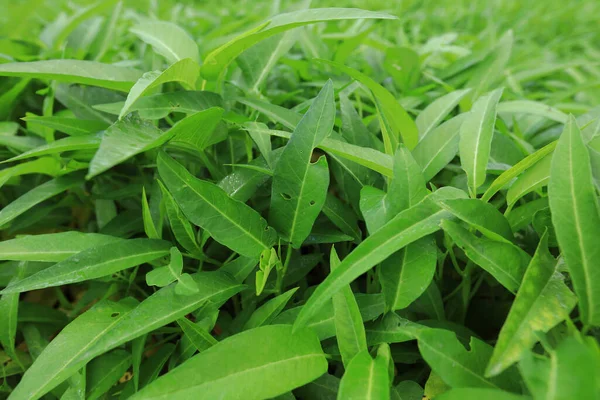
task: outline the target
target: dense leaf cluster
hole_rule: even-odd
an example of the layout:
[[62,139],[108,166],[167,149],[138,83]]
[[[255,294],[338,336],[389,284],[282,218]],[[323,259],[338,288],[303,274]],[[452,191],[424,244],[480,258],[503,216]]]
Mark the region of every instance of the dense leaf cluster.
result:
[[253,1],[251,6],[237,2],[79,2],[26,0],[9,3],[0,20],[0,399],[366,399],[439,400],[600,399],[600,92],[599,3],[593,1],[557,2],[410,2],[347,1],[332,8],[314,2]]

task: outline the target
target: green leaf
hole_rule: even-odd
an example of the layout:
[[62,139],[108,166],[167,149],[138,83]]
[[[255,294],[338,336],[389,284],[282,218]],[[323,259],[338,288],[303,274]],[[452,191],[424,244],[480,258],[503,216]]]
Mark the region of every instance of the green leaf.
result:
[[[311,329],[318,334],[320,341],[337,336],[336,335],[335,316],[333,302],[329,301],[326,305],[315,314],[308,322],[307,327]],[[358,293],[355,296],[360,312],[363,321],[370,321],[375,319],[384,313],[384,300],[381,294],[373,294],[369,295]],[[273,322],[273,324],[289,324],[294,323],[304,306],[298,306],[282,312]]]
[[361,241],[362,234],[358,225],[358,219],[353,211],[349,206],[345,204],[339,199],[330,193],[328,192],[322,211],[343,233],[353,237],[355,241]]
[[[509,183],[516,177],[527,170],[553,152],[558,142],[554,141],[526,157],[515,165],[498,176],[486,191],[482,197],[483,202],[491,199],[495,194]],[[509,203],[514,203],[514,199],[512,202]]]
[[413,49],[405,47],[392,48],[387,49],[385,53],[385,59],[383,63],[383,67],[391,76],[397,86],[404,92],[405,92],[417,85],[421,74],[421,65],[418,53]]
[[380,399],[382,400],[390,398],[390,380],[388,372],[388,365],[391,356],[389,346],[384,344],[377,349],[377,355],[374,360],[366,349],[357,354],[350,362],[341,380],[337,397],[339,399]]
[[237,63],[240,67],[245,77],[246,84],[250,93],[260,93],[260,88],[279,59],[287,53],[293,46],[296,42],[298,33],[292,30],[269,38],[263,41],[243,52],[237,59]]
[[419,348],[422,356],[436,374],[440,376],[442,380],[453,388],[468,387],[475,387],[497,389],[518,390],[519,386],[514,374],[506,374],[500,377],[490,378],[484,377],[484,370],[492,354],[492,347],[475,337],[471,337],[468,350],[460,343],[453,332],[440,329],[424,329],[417,333]]
[[[244,286],[236,284],[227,276],[213,272],[202,272],[194,275],[194,279],[200,288],[198,296],[179,296],[175,294],[173,284],[156,292],[134,308],[127,302],[118,304],[110,302],[102,302],[76,319],[64,329],[49,345],[26,373],[12,395],[16,399],[36,399],[62,382],[86,364],[89,360],[137,337],[174,321],[195,310],[208,300],[217,303],[225,300],[242,290]],[[71,355],[65,358],[65,354]]]
[[407,245],[429,234],[436,232],[442,219],[447,219],[451,214],[438,206],[435,200],[464,197],[464,192],[449,188],[443,188],[426,197],[423,201],[399,214],[364,241],[347,256],[339,267],[334,271],[319,285],[302,310],[295,323],[295,327],[301,327],[309,321],[311,316],[315,313],[339,290],[370,269],[376,264],[384,260],[392,254]]
[[[26,371],[21,380],[10,396],[15,399],[35,399],[39,398],[65,380],[78,370],[83,367],[88,360],[78,361],[77,358],[85,349],[93,344],[95,339],[119,320],[119,316],[129,311],[133,307],[128,303],[124,302],[120,303],[105,300],[97,304],[88,311],[77,318],[61,331],[43,351],[30,368]],[[70,349],[66,353],[65,349]]]
[[476,199],[458,199],[456,200],[441,201],[440,205],[457,217],[470,225],[492,240],[504,241],[511,244],[514,240],[512,229],[507,219],[493,206]]
[[142,213],[144,226],[144,230],[149,239],[160,239],[161,235],[157,231],[157,229],[152,218],[152,217],[146,194],[145,187],[143,187],[142,192]]
[[528,169],[514,181],[507,192],[507,201],[510,206],[514,205],[518,200],[527,194],[548,184],[550,177],[551,166],[553,155],[549,154],[543,158]]
[[141,72],[134,69],[84,60],[73,60],[57,59],[50,60],[0,64],[0,76],[15,76],[25,78],[32,78],[54,80],[61,82],[79,83],[89,85],[122,91],[128,91],[141,76]]
[[215,240],[248,257],[256,257],[265,249],[270,249],[276,239],[276,233],[259,214],[248,206],[229,197],[222,189],[211,183],[197,179],[193,176],[182,166],[162,151],[157,160],[159,173],[165,184],[185,215],[190,221],[206,230]]
[[191,275],[187,273],[184,273],[179,276],[177,284],[175,286],[175,294],[182,296],[190,296],[198,293],[200,289],[193,279]]
[[[333,304],[335,320],[336,338],[344,366],[347,367],[353,358],[360,353],[367,350],[367,344],[363,322],[358,305],[350,287],[351,286],[347,286],[333,296]],[[330,267],[333,270],[339,266],[340,261],[333,245],[330,257]]]
[[115,350],[100,356],[89,363],[86,367],[86,398],[91,399],[97,399],[107,392],[124,375],[131,365],[131,354],[123,350]]
[[195,257],[202,256],[202,248],[197,244],[196,235],[194,229],[177,204],[172,196],[161,181],[158,181],[164,201],[167,216],[172,231],[178,243]]
[[194,40],[180,27],[170,22],[164,21],[157,21],[147,20],[130,28],[130,31],[146,43],[152,46],[155,52],[163,56],[171,64],[186,58],[190,58],[197,63],[200,61],[198,47]]
[[182,144],[187,147],[191,147],[201,152],[207,147],[219,141],[220,137],[215,137],[214,131],[221,119],[223,114],[223,109],[214,107],[190,115],[180,121],[172,127],[169,133],[172,137],[171,144]]
[[459,103],[467,94],[471,92],[471,89],[465,89],[461,90],[457,90],[447,94],[435,100],[422,111],[420,112],[415,121],[419,134],[419,141],[421,141],[440,124],[443,120]]
[[190,340],[199,352],[201,352],[209,348],[218,343],[218,341],[199,325],[192,322],[186,318],[182,318],[177,320],[178,325],[180,326],[184,333]]
[[146,283],[150,286],[155,286],[164,287],[179,279],[183,270],[183,258],[177,247],[171,247],[170,252],[170,261],[167,266],[154,269],[146,274]]
[[567,123],[569,116],[558,109],[537,101],[525,100],[517,100],[515,101],[510,101],[499,103],[497,107],[497,112],[500,114],[525,114],[541,116],[560,123],[562,124]]
[[595,238],[600,237],[600,217],[596,192],[592,179],[589,155],[574,117],[571,115],[559,140],[552,159],[549,186],[549,202],[558,242],[573,281],[574,288],[579,300],[579,307],[583,323],[591,325],[600,325],[600,281],[598,277],[600,270],[596,267],[600,254],[600,248],[597,244]]
[[279,33],[301,26],[313,23],[340,20],[365,19],[396,19],[396,17],[380,12],[374,12],[356,9],[332,8],[317,8],[300,10],[278,15],[238,36],[214,50],[206,56],[201,72],[205,79],[215,80],[232,61],[243,52],[259,42]]
[[430,180],[452,161],[458,152],[460,136],[460,129],[465,119],[468,114],[464,113],[452,118],[430,131],[428,135],[421,139],[412,152],[413,156],[422,169],[423,176],[426,181]]
[[[393,157],[376,150],[354,145],[330,138],[325,138],[317,147],[329,153],[359,164],[389,177],[393,176]],[[292,135],[288,132],[261,128],[257,123],[245,123],[244,128],[253,132],[281,137],[289,139]]]
[[500,333],[492,356],[486,370],[486,376],[495,376],[513,364],[521,359],[522,355],[538,341],[538,332],[546,332],[568,317],[577,300],[575,296],[564,283],[562,275],[556,271],[556,261],[547,249],[547,233],[541,239],[535,254],[530,263],[524,276],[523,281]]
[[536,398],[551,399],[577,399],[598,398],[600,394],[600,381],[598,377],[600,370],[600,352],[597,342],[590,338],[579,340],[574,337],[567,337],[559,344],[557,348],[550,352],[550,359],[530,352],[521,360],[519,366],[531,392]]
[[469,259],[496,278],[505,288],[516,294],[523,276],[530,261],[530,256],[518,247],[512,244],[501,241],[497,241],[484,238],[479,238],[458,224],[450,221],[442,221],[441,226],[444,231],[449,234],[455,244],[463,250]]
[[463,123],[460,129],[460,139],[459,146],[461,165],[467,175],[468,181],[468,185],[471,197],[475,197],[477,192],[477,188],[484,183],[486,176],[486,169],[490,154],[492,138],[496,116],[496,106],[502,95],[503,89],[498,89],[478,99]]
[[86,150],[95,150],[100,146],[102,135],[92,134],[91,135],[68,137],[35,148],[25,152],[17,156],[4,161],[2,162],[11,162],[29,158],[69,151]]
[[431,282],[435,273],[437,262],[437,250],[434,238],[430,237],[424,237],[407,246],[396,253],[393,254],[381,263],[378,272],[379,278],[386,301],[386,309],[391,311],[406,308],[424,293]]
[[148,72],[139,78],[131,89],[123,106],[119,115],[119,119],[121,119],[130,112],[132,107],[138,100],[152,89],[168,82],[179,82],[191,89],[194,88],[199,72],[199,67],[196,61],[186,58],[175,63],[163,71],[154,71]]
[[65,191],[82,184],[82,176],[78,173],[65,176],[59,177],[37,186],[21,196],[3,208],[0,212],[0,227],[6,224],[38,204]]
[[105,131],[99,149],[92,159],[86,179],[90,179],[102,173],[136,155],[162,145],[171,137],[169,132],[164,132],[157,128],[148,121],[142,120],[134,116],[131,116],[115,123]]
[[436,396],[436,400],[478,400],[482,399],[491,400],[531,400],[531,397],[493,389],[477,388],[456,388],[458,389],[453,389],[438,396]]
[[172,399],[194,398],[199,399],[213,399],[217,397],[225,400],[235,398],[256,399],[271,398],[310,382],[326,372],[327,363],[316,334],[306,329],[292,333],[292,326],[272,325],[257,328],[237,334],[222,341],[203,352],[193,357],[177,368],[161,377],[138,393],[131,399],[148,399],[168,397]]
[[36,160],[18,164],[14,166],[0,170],[0,187],[7,183],[10,179],[24,175],[41,173],[42,174],[46,174],[52,176],[59,176],[80,168],[64,168],[62,163],[54,157],[43,157]]
[[78,253],[48,268],[5,288],[1,293],[15,293],[68,284],[103,277],[134,266],[157,259],[168,254],[170,243],[162,240],[146,239],[132,239],[119,241],[89,248]]
[[[164,118],[172,112],[180,112],[186,114],[192,114],[213,107],[223,107],[223,100],[218,94],[206,91],[177,91],[175,92],[168,92],[149,95],[139,98],[133,103],[129,109],[130,112],[138,112],[141,118],[146,119],[157,119]],[[123,102],[100,104],[95,105],[94,108],[114,115],[119,115],[125,103]]]
[[[16,292],[12,294],[3,294],[0,298],[0,343],[7,354],[16,359],[17,363],[22,364],[15,352],[15,340],[17,332],[17,324],[19,304],[19,296]],[[20,263],[17,270],[17,275],[11,280],[11,284],[19,281],[25,274],[25,267],[24,263]]]
[[389,91],[368,76],[356,70],[341,64],[326,60],[317,60],[321,63],[332,66],[342,72],[357,80],[366,86],[373,94],[378,111],[379,118],[382,131],[386,154],[393,154],[398,144],[401,136],[404,145],[410,150],[414,149],[418,142],[419,135],[417,126],[409,115]]
[[84,250],[109,244],[121,241],[123,239],[117,237],[93,233],[85,233],[74,231],[66,232],[24,236],[13,239],[0,242],[0,258],[5,260],[59,262],[64,260]]
[[282,153],[275,167],[273,180],[269,221],[284,239],[290,242],[295,248],[299,247],[309,235],[313,225],[325,202],[329,181],[329,174],[326,157],[322,157],[314,163],[311,162],[312,151],[320,142],[330,134],[333,128],[335,113],[335,107],[332,82],[328,81],[311,105],[309,109],[297,126]]
[[276,318],[286,305],[297,290],[299,288],[293,288],[282,294],[273,298],[254,311],[252,315],[244,325],[243,329],[246,330],[257,328],[264,325],[269,325]]
[[56,116],[44,116],[28,115],[27,117],[21,118],[29,124],[44,126],[67,134],[71,136],[83,136],[105,130],[109,125],[105,122],[101,121],[81,119],[60,117]]
[[476,66],[468,81],[465,86],[475,88],[469,97],[471,101],[478,99],[480,95],[486,91],[496,82],[500,80],[504,77],[504,70],[510,58],[514,39],[513,31],[509,30],[499,39],[495,46],[483,60],[483,61]]

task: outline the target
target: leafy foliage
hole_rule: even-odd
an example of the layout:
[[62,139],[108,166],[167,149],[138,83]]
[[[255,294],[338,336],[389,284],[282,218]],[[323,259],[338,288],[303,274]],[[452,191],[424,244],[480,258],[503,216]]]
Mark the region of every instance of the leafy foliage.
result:
[[524,399],[600,399],[600,119],[598,2],[440,1],[265,1],[241,2],[16,0],[2,5],[0,30],[0,399],[404,399]]

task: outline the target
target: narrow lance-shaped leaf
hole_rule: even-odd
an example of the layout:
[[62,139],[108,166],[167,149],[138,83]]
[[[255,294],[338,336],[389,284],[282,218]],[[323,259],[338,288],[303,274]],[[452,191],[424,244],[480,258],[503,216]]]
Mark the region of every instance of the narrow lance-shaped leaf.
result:
[[494,240],[504,241],[510,243],[514,240],[512,229],[507,219],[492,205],[476,199],[457,199],[440,202],[441,206],[460,219],[466,222],[486,236]]
[[0,226],[3,226],[36,205],[67,190],[79,185],[82,183],[82,176],[78,173],[59,177],[44,183],[32,189],[15,200],[0,211]]
[[450,221],[442,221],[441,226],[444,231],[449,234],[455,244],[459,246],[465,253],[468,258],[495,277],[501,284],[511,292],[516,293],[520,284],[530,259],[529,255],[518,247],[512,244],[478,237],[473,234],[458,224]]
[[478,99],[463,123],[460,132],[460,141],[459,146],[461,165],[467,175],[468,181],[468,186],[472,197],[476,197],[478,187],[484,183],[486,176],[486,170],[489,159],[492,139],[496,117],[496,106],[502,95],[503,89],[498,89]]
[[538,332],[546,332],[568,317],[577,300],[575,296],[564,283],[562,275],[556,271],[556,261],[547,249],[547,232],[542,237],[535,254],[528,267],[519,290],[504,324],[501,330],[492,356],[486,370],[486,376],[495,376],[519,360],[524,352],[528,351],[538,340]]
[[232,61],[245,50],[257,43],[274,35],[296,27],[319,22],[323,22],[336,20],[361,19],[397,19],[394,16],[379,12],[374,12],[356,9],[332,8],[317,8],[315,9],[306,9],[278,15],[254,28],[240,35],[216,49],[206,56],[201,72],[205,79],[215,80]]
[[135,104],[135,102],[151,89],[168,82],[179,82],[186,85],[190,89],[194,87],[199,73],[199,68],[198,63],[188,58],[185,58],[175,63],[164,71],[153,71],[145,73],[142,77],[140,77],[130,91],[119,115],[119,119],[121,119],[130,112],[131,107]]
[[486,191],[482,197],[482,201],[488,201],[501,189],[509,183],[517,176],[531,167],[548,155],[553,152],[558,142],[554,141],[526,157],[522,160],[496,178],[494,181]]
[[196,239],[196,233],[193,227],[189,221],[185,216],[175,201],[162,182],[158,181],[162,194],[168,220],[176,240],[182,247],[196,257],[202,257],[202,250]]
[[170,242],[151,239],[132,239],[120,241],[86,249],[50,267],[20,281],[8,286],[2,293],[15,293],[68,284],[102,277],[161,257],[169,253]]
[[252,315],[244,325],[244,330],[256,328],[264,325],[268,325],[276,318],[299,288],[294,288],[268,301],[254,311]]
[[91,135],[68,137],[51,142],[45,145],[40,146],[25,152],[15,157],[14,157],[2,162],[11,162],[29,158],[69,151],[88,150],[92,150],[96,149],[100,146],[102,135],[98,134],[91,134]]
[[453,332],[440,329],[423,329],[417,333],[419,349],[423,357],[435,373],[439,375],[442,380],[453,388],[464,387],[475,387],[514,390],[519,390],[518,381],[514,370],[501,376],[493,378],[483,377],[486,365],[492,354],[492,347],[475,337],[471,337],[468,350],[461,344]]
[[69,257],[86,249],[120,241],[124,239],[112,236],[93,233],[85,233],[74,231],[47,234],[22,236],[17,238],[0,242],[0,259],[6,260],[59,262]]
[[442,219],[448,219],[452,214],[440,208],[435,202],[441,199],[458,198],[464,197],[464,192],[451,188],[443,188],[428,196],[418,204],[402,212],[364,241],[348,255],[340,265],[320,284],[304,306],[295,323],[295,327],[304,326],[310,319],[335,293],[374,266],[405,246],[429,234],[436,232]]
[[58,60],[50,60],[0,64],[0,76],[14,76],[26,78],[33,78],[55,80],[62,82],[78,83],[123,91],[128,91],[141,75],[140,71],[134,69],[95,62],[94,61],[57,59]]
[[73,118],[68,118],[56,116],[43,116],[29,115],[21,120],[27,121],[27,124],[40,125],[63,132],[71,136],[82,136],[98,132],[106,129],[109,125],[102,121]]
[[[381,263],[378,272],[379,277],[386,303],[386,310],[395,310],[407,307],[425,291],[433,278],[437,261],[437,251],[433,237],[424,237],[393,254]],[[394,158],[394,176],[389,185],[388,192],[383,200],[383,209],[386,214],[385,223],[395,216],[400,212],[415,205],[426,197],[428,193],[421,169],[408,150],[404,145],[399,145]]]
[[104,172],[113,167],[140,153],[159,146],[168,140],[170,136],[168,132],[164,132],[153,125],[148,121],[145,121],[135,116],[132,116],[117,122],[107,129],[102,137],[102,141],[99,148],[91,162],[86,179],[89,179]]
[[[393,157],[373,149],[354,145],[331,138],[325,138],[317,147],[336,156],[349,160],[389,177],[393,176]],[[292,135],[288,132],[279,130],[264,129],[255,123],[245,123],[244,128],[260,134],[270,135],[289,139]]]
[[600,218],[596,192],[593,182],[589,155],[576,120],[571,115],[559,140],[552,159],[549,186],[549,202],[552,215],[552,219],[559,245],[572,278],[574,287],[579,299],[579,306],[583,322],[592,325],[600,325],[600,247],[596,241],[600,236]]
[[134,399],[156,399],[168,397],[172,399],[210,399],[219,398],[224,400],[242,398],[255,400],[275,397],[310,382],[327,371],[327,363],[317,337],[312,331],[305,329],[293,333],[290,325],[272,325],[257,328],[229,337],[187,361],[182,365],[162,376],[131,398]]
[[390,379],[388,371],[388,367],[391,356],[389,347],[386,343],[379,346],[375,359],[372,358],[367,349],[360,352],[351,360],[341,380],[337,397],[338,400],[351,399],[356,400],[363,399],[374,400],[376,399],[381,400],[390,399]]
[[443,123],[429,133],[426,137],[421,140],[413,150],[412,154],[416,161],[421,166],[423,175],[426,181],[430,181],[433,177],[451,162],[457,154],[459,148],[460,134],[460,129],[465,118],[469,114],[463,113]]
[[148,20],[134,26],[129,30],[145,42],[149,44],[153,47],[154,51],[161,55],[170,63],[175,63],[183,59],[188,58],[198,63],[200,62],[198,47],[194,40],[186,33],[184,29],[173,23],[165,21],[154,21]]
[[419,141],[423,140],[433,129],[437,127],[450,112],[456,107],[463,97],[467,95],[472,89],[464,89],[462,90],[457,90],[447,94],[435,100],[422,111],[420,112],[415,121],[419,134]]
[[519,365],[522,374],[529,390],[535,398],[551,400],[566,399],[591,399],[600,397],[600,349],[598,343],[590,337],[581,338],[573,337],[566,337],[550,354],[550,358],[540,356],[534,352],[530,352],[524,356]]
[[[336,336],[338,345],[344,366],[347,366],[356,355],[367,350],[367,345],[365,332],[362,319],[358,305],[350,287],[349,285],[333,296],[333,303],[335,320]],[[340,261],[333,245],[330,257],[330,267],[332,271],[339,266]]]
[[271,248],[276,239],[276,233],[257,212],[243,203],[232,199],[219,187],[209,182],[200,180],[191,175],[185,168],[163,152],[160,152],[157,160],[159,173],[166,186],[184,213],[190,221],[206,230],[217,241],[237,252],[248,257],[257,257],[263,250]]
[[335,113],[332,82],[328,81],[313,102],[307,112],[298,124],[278,161],[274,171],[269,221],[285,239],[291,242],[294,247],[298,248],[310,233],[313,224],[321,210],[325,201],[329,182],[329,174],[326,157],[321,157],[316,163],[311,163],[313,149],[330,134],[333,128]]
[[321,63],[332,66],[342,72],[357,80],[366,86],[372,91],[379,114],[381,128],[382,130],[386,154],[393,154],[401,136],[404,145],[410,150],[414,149],[418,141],[418,130],[416,124],[400,104],[389,91],[368,76],[356,70],[341,64],[326,60],[317,60]]
[[180,296],[175,294],[175,285],[171,285],[158,291],[135,307],[128,301],[119,303],[103,302],[82,315],[65,328],[49,345],[26,373],[11,395],[15,400],[36,399],[51,390],[72,375],[93,358],[146,333],[172,322],[195,310],[208,301],[219,303],[226,300],[243,289],[245,286],[234,283],[230,277],[217,272],[202,272],[193,275],[200,289],[197,296]]

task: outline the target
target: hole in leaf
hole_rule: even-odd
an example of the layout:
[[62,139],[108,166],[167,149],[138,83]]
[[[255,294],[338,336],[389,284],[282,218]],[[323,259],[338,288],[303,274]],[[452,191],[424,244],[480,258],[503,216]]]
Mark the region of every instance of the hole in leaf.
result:
[[291,195],[290,195],[286,193],[281,193],[281,197],[282,196],[284,200],[291,200]]
[[120,314],[119,312],[115,312],[111,314],[111,317],[114,318],[118,317]]
[[311,200],[309,204],[311,205],[309,206],[313,206],[317,203],[313,200]]

